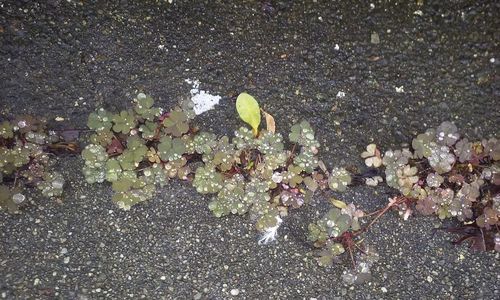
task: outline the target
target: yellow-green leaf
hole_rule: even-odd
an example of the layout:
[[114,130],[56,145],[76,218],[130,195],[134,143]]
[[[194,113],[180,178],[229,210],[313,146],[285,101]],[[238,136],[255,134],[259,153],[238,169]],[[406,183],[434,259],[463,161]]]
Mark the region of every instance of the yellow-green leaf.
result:
[[343,209],[347,207],[346,203],[340,200],[334,199],[336,198],[331,198],[330,201],[332,204],[333,205],[338,208]]
[[252,127],[253,132],[254,136],[258,136],[258,128],[261,121],[261,117],[259,105],[255,98],[250,95],[246,93],[241,93],[238,97],[236,101],[236,109],[241,119]]

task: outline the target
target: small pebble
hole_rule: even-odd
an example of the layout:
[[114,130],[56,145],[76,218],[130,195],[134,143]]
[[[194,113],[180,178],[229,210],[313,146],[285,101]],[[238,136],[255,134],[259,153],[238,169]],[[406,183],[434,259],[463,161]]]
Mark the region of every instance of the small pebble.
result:
[[237,296],[239,293],[239,289],[232,289],[230,292],[231,295],[233,296]]
[[379,44],[380,42],[380,38],[378,34],[379,33],[373,32],[371,34],[371,43],[374,44]]

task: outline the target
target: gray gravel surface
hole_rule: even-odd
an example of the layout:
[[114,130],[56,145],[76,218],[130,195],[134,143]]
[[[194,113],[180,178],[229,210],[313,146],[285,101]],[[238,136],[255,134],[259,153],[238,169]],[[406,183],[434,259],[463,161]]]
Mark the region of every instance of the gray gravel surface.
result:
[[[279,131],[285,134],[296,120],[307,119],[313,124],[323,145],[321,156],[328,166],[360,165],[359,153],[372,141],[387,149],[409,142],[415,134],[446,120],[454,121],[465,135],[471,139],[498,135],[500,126],[500,4],[496,1],[208,1],[68,1],[50,0],[46,1],[0,1],[0,107],[3,117],[28,113],[52,119],[64,116],[65,122],[51,122],[51,126],[81,128],[90,112],[101,106],[114,110],[130,107],[130,100],[139,90],[151,94],[160,106],[169,107],[188,95],[190,88],[185,79],[199,79],[204,90],[223,96],[219,106],[195,119],[198,127],[220,134],[231,134],[241,123],[234,112],[234,95],[246,90],[257,98],[266,111],[274,115]],[[206,207],[210,198],[199,195],[188,183],[175,182],[160,191],[154,199],[125,212],[112,205],[110,185],[87,185],[80,171],[83,162],[77,157],[62,157],[58,163],[68,181],[62,205],[33,195],[33,204],[20,215],[0,214],[0,297],[10,299],[360,299],[500,299],[499,253],[472,253],[464,246],[458,248],[449,243],[451,236],[431,230],[442,224],[434,218],[416,217],[405,222],[393,213],[386,216],[367,234],[367,241],[375,246],[382,258],[374,267],[372,282],[351,288],[339,279],[349,260],[328,269],[318,268],[309,254],[311,248],[305,237],[308,222],[327,210],[324,194],[311,205],[286,217],[277,243],[260,247],[251,221],[244,217],[214,218]],[[384,205],[393,191],[381,188],[356,187],[337,197],[370,210]]]

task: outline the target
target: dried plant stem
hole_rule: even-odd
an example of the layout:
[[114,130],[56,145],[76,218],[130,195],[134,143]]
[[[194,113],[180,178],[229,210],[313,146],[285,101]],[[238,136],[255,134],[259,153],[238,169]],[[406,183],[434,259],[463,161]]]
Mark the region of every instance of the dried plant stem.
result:
[[395,201],[391,202],[385,207],[374,212],[366,215],[364,216],[370,216],[376,214],[376,217],[365,227],[353,234],[358,235],[359,235],[369,230],[370,227],[374,225],[376,221],[386,213],[389,209],[406,201],[407,199],[408,198],[404,197],[398,196]]

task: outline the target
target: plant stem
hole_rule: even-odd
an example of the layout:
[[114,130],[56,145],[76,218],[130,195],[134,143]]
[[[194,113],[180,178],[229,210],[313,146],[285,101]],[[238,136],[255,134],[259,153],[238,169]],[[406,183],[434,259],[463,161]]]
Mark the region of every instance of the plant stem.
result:
[[397,197],[397,201],[391,202],[385,207],[367,215],[372,215],[375,213],[377,214],[375,218],[365,227],[354,233],[354,235],[359,235],[367,231],[375,222],[391,208],[396,205],[403,203],[406,199],[405,197]]

